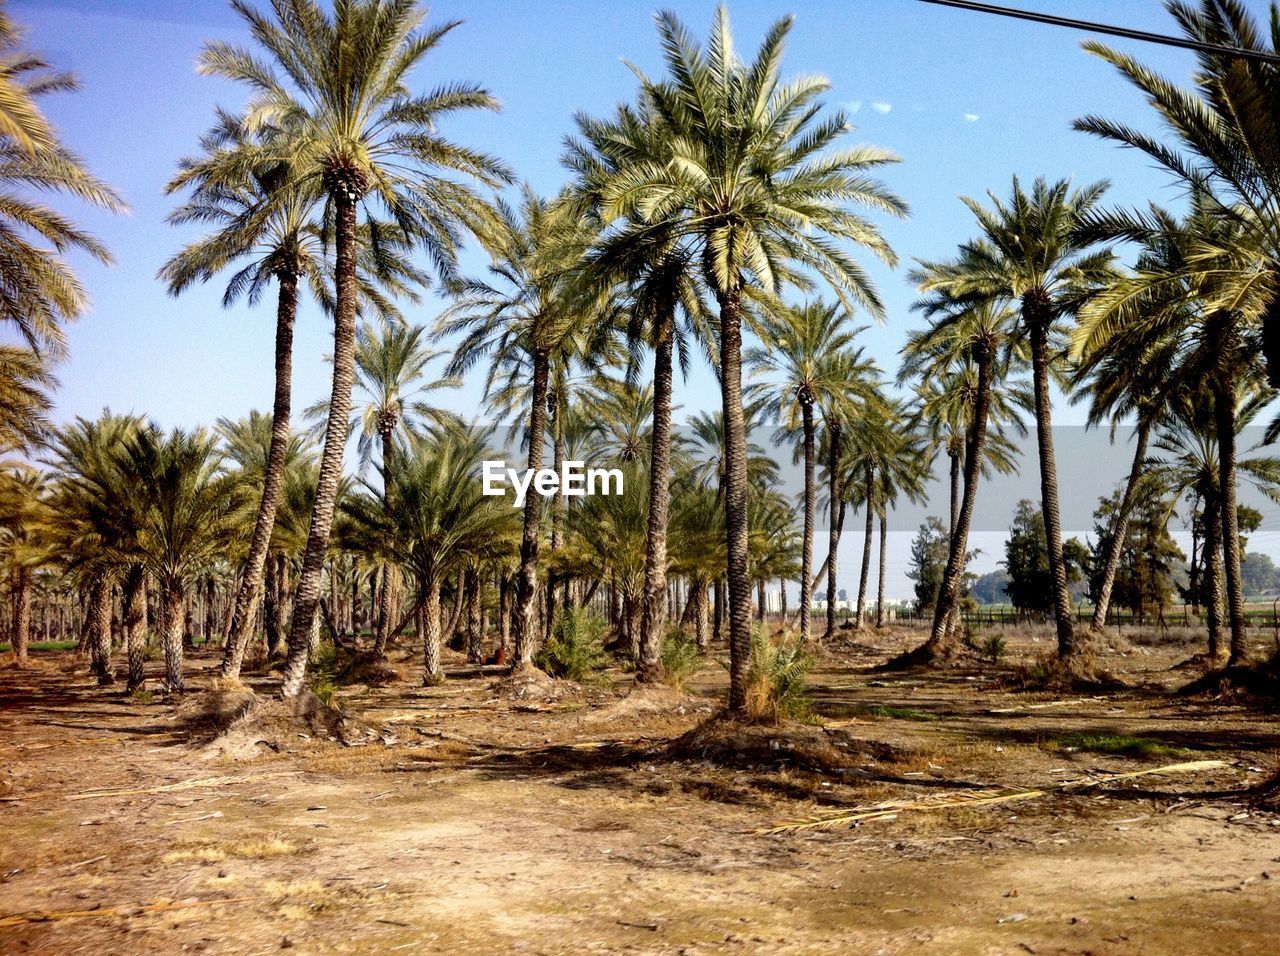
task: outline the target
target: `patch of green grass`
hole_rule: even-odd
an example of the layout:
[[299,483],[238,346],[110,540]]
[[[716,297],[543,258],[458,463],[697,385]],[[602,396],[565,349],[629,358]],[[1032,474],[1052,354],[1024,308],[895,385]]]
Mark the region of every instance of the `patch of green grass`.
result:
[[[73,650],[77,648],[78,643],[74,641],[52,641],[50,642],[31,642],[28,646],[28,651],[62,651]],[[10,652],[11,648],[11,644],[7,642],[0,643],[0,653]]]
[[1152,738],[1126,735],[1091,735],[1077,734],[1054,739],[1051,743],[1053,749],[1068,751],[1080,751],[1143,758],[1186,755],[1187,750]]
[[936,715],[909,708],[877,705],[873,705],[866,708],[864,713],[869,716],[883,718],[888,718],[922,722],[934,721],[938,719]]

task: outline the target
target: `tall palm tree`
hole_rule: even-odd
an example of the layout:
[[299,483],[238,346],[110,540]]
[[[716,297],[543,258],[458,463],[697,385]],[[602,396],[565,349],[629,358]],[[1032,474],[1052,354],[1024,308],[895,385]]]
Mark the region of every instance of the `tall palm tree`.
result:
[[1162,354],[1180,388],[1209,391],[1216,423],[1223,532],[1221,537],[1231,631],[1232,664],[1247,654],[1247,624],[1241,575],[1236,493],[1236,408],[1261,385],[1260,324],[1274,290],[1274,278],[1255,233],[1242,226],[1238,217],[1223,215],[1215,200],[1203,191],[1192,195],[1191,209],[1182,220],[1155,206],[1148,211],[1122,211],[1096,216],[1087,224],[1089,232],[1142,242],[1144,251],[1134,271],[1109,283],[1083,308],[1073,342],[1076,351],[1087,354],[1104,347],[1133,354],[1147,349]]
[[48,415],[52,408],[51,391],[58,385],[47,362],[31,348],[0,343],[0,456],[13,451],[30,452],[47,441],[52,431]]
[[[273,281],[277,288],[271,449],[262,479],[253,537],[241,576],[222,665],[223,677],[237,677],[256,615],[273,526],[281,499],[287,450],[291,437],[292,344],[301,288],[309,287],[314,298],[329,312],[333,313],[332,265],[324,247],[324,227],[321,218],[322,191],[313,183],[300,187],[290,181],[287,165],[280,160],[273,137],[283,135],[271,129],[256,137],[247,135],[242,118],[219,110],[214,127],[200,140],[201,154],[180,161],[178,172],[166,189],[171,193],[190,189],[191,197],[168,216],[170,224],[202,224],[214,230],[180,250],[159,271],[171,295],[178,296],[195,284],[207,282],[223,271],[235,268],[223,294],[223,307],[230,307],[243,297],[255,305]],[[413,296],[412,285],[426,278],[402,256],[403,240],[392,230],[380,230],[380,241],[363,243],[357,255],[357,284],[363,300],[377,310],[391,310],[383,290]]]
[[49,93],[75,91],[79,84],[71,73],[53,72],[46,60],[23,49],[23,34],[6,13],[0,11],[0,261],[3,265],[0,286],[0,322],[11,323],[30,349],[41,357],[59,358],[65,349],[64,325],[80,317],[88,303],[86,293],[64,257],[67,252],[83,253],[106,265],[113,260],[104,245],[65,216],[31,197],[33,192],[70,196],[92,206],[120,213],[128,208],[118,194],[109,186],[91,174],[80,159],[60,143],[36,101]]
[[[633,346],[643,343],[653,350],[653,404],[650,437],[649,494],[641,648],[637,678],[651,681],[660,676],[660,654],[666,619],[667,534],[670,517],[673,438],[672,422],[675,357],[687,376],[690,339],[696,339],[707,348],[711,344],[695,246],[675,228],[649,229],[644,242],[637,242],[633,233],[623,230],[605,230],[588,255],[582,272],[586,281],[618,286],[626,299],[627,334]],[[580,114],[576,119],[579,136],[568,140],[565,164],[577,174],[574,190],[599,216],[611,179],[627,166],[640,162],[667,162],[672,154],[666,127],[643,100],[638,106],[621,105],[612,120],[599,121]]]
[[816,523],[816,415],[865,391],[866,380],[851,357],[851,346],[859,331],[837,305],[815,301],[764,319],[759,330],[761,345],[745,352],[744,363],[758,374],[774,379],[753,388],[764,400],[764,413],[792,434],[799,429],[803,462],[803,518],[800,581],[800,641],[807,644],[810,639],[812,591],[813,540]]
[[926,451],[930,439],[920,425],[919,417],[900,404],[895,416],[900,424],[888,443],[881,463],[878,502],[879,536],[879,549],[876,612],[876,628],[883,628],[886,623],[886,597],[888,513],[903,498],[919,505],[926,500],[925,485],[932,476],[933,457]]
[[964,244],[956,262],[927,264],[922,290],[944,291],[956,297],[1017,301],[1023,330],[1028,339],[1033,373],[1042,507],[1045,520],[1059,656],[1065,666],[1075,669],[1082,665],[1084,646],[1076,638],[1062,545],[1057,472],[1052,427],[1050,383],[1060,359],[1056,333],[1063,318],[1076,312],[1082,300],[1099,284],[1116,275],[1110,250],[1090,250],[1092,242],[1081,234],[1081,224],[1096,207],[1108,185],[1101,181],[1075,190],[1067,180],[1050,183],[1039,177],[1028,194],[1015,176],[1007,202],[989,192],[990,208],[970,198],[962,199],[977,219],[983,235],[978,239]]
[[[490,395],[505,371],[508,377],[524,377],[528,384],[527,468],[532,472],[542,467],[548,430],[548,410],[552,400],[552,368],[565,368],[579,348],[581,329],[601,325],[599,297],[584,298],[574,292],[572,270],[590,243],[594,230],[570,203],[547,201],[525,186],[518,211],[500,204],[503,227],[491,240],[493,259],[488,280],[474,279],[466,282],[460,299],[442,314],[435,334],[440,337],[463,334],[446,373],[457,377],[486,357],[492,358],[485,391]],[[538,635],[534,623],[538,585],[538,565],[543,502],[540,495],[526,496],[514,616],[514,653],[516,666],[531,665]]]
[[755,59],[749,65],[735,55],[727,10],[719,7],[705,48],[696,42],[671,12],[658,13],[657,23],[666,71],[663,80],[642,79],[642,97],[664,128],[671,149],[666,163],[641,160],[624,164],[604,189],[601,216],[630,241],[643,244],[656,234],[690,244],[703,269],[703,279],[719,310],[719,363],[726,450],[725,494],[731,661],[730,710],[745,707],[747,660],[751,649],[745,418],[742,391],[742,324],[750,296],[773,296],[786,284],[808,285],[799,269],[809,269],[834,290],[847,309],[857,302],[879,315],[883,307],[869,279],[843,246],[857,245],[892,263],[894,255],[873,224],[850,209],[860,205],[894,215],[904,215],[905,205],[868,174],[895,157],[875,148],[830,149],[851,126],[842,113],[821,119],[819,98],[829,86],[824,80],[809,77],[784,85],[779,74],[790,17],[772,25]]
[[263,55],[222,42],[207,43],[198,63],[202,72],[246,84],[252,91],[244,122],[250,134],[269,128],[280,132],[270,139],[285,167],[290,190],[322,190],[331,211],[335,253],[333,385],[312,522],[297,589],[282,691],[288,697],[302,690],[348,433],[354,365],[359,217],[362,206],[377,203],[403,234],[424,248],[435,270],[452,281],[461,228],[484,229],[490,208],[459,175],[495,186],[511,177],[498,161],[447,140],[439,132],[439,120],[459,111],[497,108],[497,102],[480,86],[453,83],[418,95],[409,91],[408,76],[458,23],[423,30],[424,15],[415,0],[351,0],[336,5],[331,16],[314,0],[277,0],[268,16],[242,0],[232,0]]
[[[948,556],[927,642],[891,662],[896,665],[936,662],[950,657],[957,649],[956,619],[968,552],[968,537],[980,479],[987,466],[1004,470],[1013,464],[1005,454],[991,455],[988,448],[988,430],[999,433],[993,426],[993,394],[1012,393],[1012,402],[999,402],[999,408],[1013,427],[1020,428],[1020,420],[1016,417],[1017,395],[1011,380],[1027,357],[1015,311],[997,299],[980,298],[975,301],[953,297],[948,291],[938,291],[926,296],[915,306],[932,320],[928,329],[912,342],[904,366],[926,377],[955,378],[960,387],[954,390],[961,398],[958,417],[964,428],[962,490],[949,542]],[[926,263],[913,270],[912,276],[923,289],[931,286],[936,265]]]

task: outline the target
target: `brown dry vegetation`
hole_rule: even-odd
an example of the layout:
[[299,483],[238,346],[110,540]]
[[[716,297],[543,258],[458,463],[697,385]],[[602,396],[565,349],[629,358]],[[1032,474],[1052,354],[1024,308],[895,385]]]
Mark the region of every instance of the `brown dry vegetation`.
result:
[[[1271,953],[1280,912],[1280,819],[1252,792],[1278,769],[1275,712],[1251,698],[1176,695],[1187,647],[1134,635],[1104,662],[1118,682],[1112,689],[1066,697],[1021,690],[1014,674],[1047,644],[1011,634],[1007,661],[932,672],[881,674],[871,669],[920,638],[905,629],[866,635],[825,650],[811,680],[812,722],[742,728],[711,719],[723,692],[725,669],[709,662],[683,695],[664,689],[588,688],[551,680],[506,680],[453,659],[447,684],[342,687],[339,714],[314,702],[295,709],[269,700],[272,678],[251,675],[243,688],[212,683],[213,657],[195,655],[184,703],[140,702],[94,687],[74,654],[40,654],[29,669],[0,671],[0,952],[23,952],[582,952]],[[855,805],[998,785],[1041,787],[1085,777],[1209,757],[1227,765],[1196,775],[1144,778],[1003,805],[918,813],[827,831],[758,836],[761,827]],[[397,668],[413,679],[412,654]]]

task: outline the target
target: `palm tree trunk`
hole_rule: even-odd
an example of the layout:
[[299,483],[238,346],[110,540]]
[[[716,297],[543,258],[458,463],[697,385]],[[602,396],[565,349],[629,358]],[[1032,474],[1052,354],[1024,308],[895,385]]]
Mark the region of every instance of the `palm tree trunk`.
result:
[[707,649],[709,640],[709,630],[707,592],[706,582],[700,578],[694,578],[691,582],[690,590],[688,599],[693,609],[693,620],[695,636],[695,644],[700,652],[705,653]]
[[277,605],[280,599],[281,587],[278,579],[279,565],[276,553],[269,553],[265,563],[263,589],[262,610],[268,655],[272,656],[280,649],[284,642],[284,636],[278,629]]
[[[270,649],[273,657],[285,655],[285,648],[284,636],[287,632],[289,616],[290,574],[290,565],[288,555],[281,551],[274,557],[277,564],[276,576],[277,590],[274,611],[275,616],[274,629],[280,640],[279,645]],[[331,581],[336,569],[332,564],[330,569]],[[337,641],[338,635],[335,631],[334,638]]]
[[294,605],[282,691],[285,697],[296,696],[302,690],[311,647],[311,635],[321,593],[323,569],[342,475],[343,457],[349,432],[354,368],[355,320],[358,289],[356,271],[357,217],[356,198],[348,189],[333,189],[336,218],[336,260],[335,273],[336,299],[332,387],[318,482]]
[[1049,392],[1049,354],[1048,333],[1050,318],[1047,307],[1024,299],[1023,318],[1030,330],[1042,504],[1045,526],[1057,632],[1059,659],[1065,662],[1077,662],[1083,649],[1075,640],[1072,604],[1068,590],[1061,531],[1057,473],[1052,428],[1051,398]]
[[1105,625],[1113,587],[1127,531],[1133,502],[1145,459],[1149,434],[1152,422],[1150,418],[1144,416],[1139,419],[1134,457],[1121,501],[1112,519],[1110,532],[1105,545],[1103,557],[1103,574],[1095,604],[1091,624],[1093,630],[1101,630]]
[[125,644],[128,663],[127,691],[131,694],[144,686],[145,643],[147,619],[147,591],[145,570],[139,565],[134,565],[127,573],[124,581],[123,594]]
[[1223,552],[1221,547],[1223,519],[1220,495],[1213,490],[1204,496],[1205,538],[1203,547],[1207,588],[1206,619],[1208,631],[1208,649],[1211,665],[1217,666],[1225,662],[1221,638],[1221,614],[1224,596],[1223,579]]
[[985,445],[993,356],[989,349],[980,349],[975,357],[977,362],[977,386],[969,435],[966,443],[963,479],[963,493],[954,533],[951,537],[947,563],[935,607],[930,637],[918,651],[909,653],[906,657],[932,661],[948,656],[953,650],[958,629],[951,626],[958,604],[967,556],[967,541],[980,478]]
[[161,628],[165,665],[165,676],[164,689],[168,694],[181,694],[184,689],[184,681],[182,672],[186,593],[184,584],[180,575],[170,574],[161,580]]
[[950,511],[949,532],[951,536],[955,535],[960,505],[962,456],[959,450],[949,448],[948,453],[950,464]]
[[440,582],[434,575],[427,583],[423,601],[422,613],[424,654],[424,686],[435,686],[445,681],[441,662],[442,648]]
[[[514,666],[532,665],[537,635],[535,628],[535,611],[542,498],[530,487],[524,506],[524,519],[516,586],[516,602],[514,618]],[[533,374],[529,431],[529,445],[527,467],[534,472],[542,467],[546,427],[546,401],[549,373],[549,355],[546,348],[534,348]]]
[[271,438],[262,492],[248,555],[237,592],[229,635],[224,647],[222,675],[229,678],[238,677],[256,616],[263,578],[264,565],[282,494],[285,464],[290,433],[293,340],[298,298],[298,277],[285,271],[277,275],[278,292],[274,366],[275,384]]
[[[561,405],[560,388],[552,389],[548,402],[549,429],[552,435],[553,469],[557,475],[561,474],[564,459],[563,420]],[[550,639],[556,621],[558,600],[557,585],[553,575],[549,574],[545,590],[545,615],[542,631],[543,643]],[[564,519],[565,497],[556,494],[551,503],[551,550],[553,555],[561,547],[561,529]]]
[[745,414],[742,389],[741,334],[742,307],[740,290],[720,292],[720,369],[724,428],[725,466],[724,483],[726,523],[728,609],[730,665],[730,684],[728,708],[731,713],[743,713],[746,708],[747,680],[751,643],[751,587],[748,559],[747,462]]
[[[88,624],[90,635],[90,648],[91,670],[100,685],[112,684],[112,678],[110,664],[112,603],[111,586],[105,576],[97,576],[90,587]],[[15,606],[15,630],[17,629],[16,610]]]
[[14,570],[12,581],[13,621],[11,639],[11,648],[18,666],[24,665],[28,660],[30,632],[31,569],[25,566],[19,565]]
[[1218,378],[1215,388],[1215,416],[1219,450],[1219,482],[1222,512],[1222,542],[1228,615],[1230,627],[1230,650],[1228,666],[1234,666],[1244,663],[1248,656],[1247,623],[1245,614],[1240,565],[1241,558],[1237,508],[1235,388],[1233,382],[1223,380],[1228,373],[1222,372]]
[[674,310],[664,315],[658,329],[654,363],[654,397],[647,525],[642,631],[640,654],[636,675],[638,680],[652,682],[662,678],[661,649],[666,623],[667,539],[670,505],[670,471],[673,381]]
[[887,513],[882,509],[879,519],[879,544],[878,577],[876,614],[876,629],[882,629],[885,625],[885,598],[886,576],[887,540]]
[[875,490],[874,467],[868,462],[865,467],[865,499],[866,517],[855,626],[861,630],[864,622],[869,574],[871,549],[874,529]]
[[467,613],[467,658],[469,663],[478,664],[482,659],[482,641],[483,637],[482,626],[481,580],[478,568],[473,566],[466,569],[465,574]]
[[830,422],[828,428],[829,532],[827,563],[827,599],[825,640],[831,640],[835,631],[836,582],[838,562],[837,557],[844,510],[843,494],[839,478],[839,456],[842,428],[839,422]]
[[803,436],[804,476],[804,507],[802,541],[801,572],[799,601],[801,609],[799,639],[802,646],[809,643],[811,635],[811,625],[810,610],[812,602],[812,574],[814,533],[816,513],[815,460],[815,428],[812,401],[801,401]]

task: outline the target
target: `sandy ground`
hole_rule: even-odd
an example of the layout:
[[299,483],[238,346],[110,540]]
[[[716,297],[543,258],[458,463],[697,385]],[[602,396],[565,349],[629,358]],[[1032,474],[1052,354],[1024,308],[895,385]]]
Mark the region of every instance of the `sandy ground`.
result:
[[[1007,687],[1007,667],[980,665],[938,674],[876,674],[867,669],[916,638],[902,631],[869,636],[831,653],[811,678],[816,722],[746,739],[763,747],[728,757],[720,750],[672,749],[671,742],[707,718],[724,683],[724,668],[709,663],[686,693],[541,687],[526,696],[455,664],[451,681],[439,688],[346,688],[341,707],[372,732],[368,746],[350,747],[284,724],[247,728],[214,745],[194,744],[170,701],[141,703],[93,686],[75,655],[43,653],[28,670],[0,669],[0,953],[342,952],[543,953],[1276,953],[1280,945],[1280,818],[1247,801],[1245,791],[1277,770],[1280,735],[1274,716],[1237,701],[1178,698],[1167,691],[1188,676],[1167,671],[1185,649],[1137,647],[1111,662],[1135,687],[1057,698]],[[858,804],[999,785],[1039,787],[1088,776],[1212,757],[1227,766],[1185,777],[1155,776],[1001,805],[912,814],[825,831],[760,835],[759,828]],[[1141,737],[1140,753],[1097,752],[1098,738]],[[211,656],[191,660],[192,686],[207,680]],[[1013,641],[1014,660],[1041,648]]]

